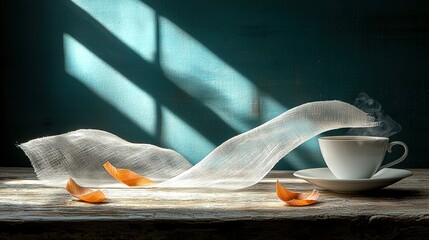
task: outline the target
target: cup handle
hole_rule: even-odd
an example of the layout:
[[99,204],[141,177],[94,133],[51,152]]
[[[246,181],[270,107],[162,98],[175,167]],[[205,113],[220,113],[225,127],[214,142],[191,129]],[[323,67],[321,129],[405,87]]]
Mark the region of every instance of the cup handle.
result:
[[400,141],[395,141],[390,143],[388,148],[387,150],[390,154],[392,151],[392,147],[395,145],[400,145],[404,147],[404,153],[401,157],[394,161],[381,166],[378,170],[378,171],[384,168],[386,168],[397,164],[401,162],[407,157],[408,153],[408,148],[406,144]]

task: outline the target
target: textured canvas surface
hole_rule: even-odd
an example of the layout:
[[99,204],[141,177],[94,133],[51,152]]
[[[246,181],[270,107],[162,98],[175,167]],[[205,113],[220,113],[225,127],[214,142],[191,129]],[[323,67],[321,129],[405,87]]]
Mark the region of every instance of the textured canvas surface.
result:
[[220,145],[193,167],[182,155],[174,151],[147,144],[140,144],[130,143],[110,133],[98,130],[79,130],[60,135],[35,139],[20,145],[30,159],[39,179],[44,180],[48,184],[59,184],[66,181],[69,176],[84,184],[97,185],[115,182],[103,168],[103,163],[107,161],[120,168],[128,168],[158,182],[150,187],[175,188],[205,188],[238,189],[250,186],[261,180],[273,167],[278,161],[291,151],[309,139],[325,131],[341,128],[358,128],[373,127],[378,125],[371,116],[351,105],[340,101],[323,101],[304,104],[289,110],[275,118],[251,130],[233,137]]

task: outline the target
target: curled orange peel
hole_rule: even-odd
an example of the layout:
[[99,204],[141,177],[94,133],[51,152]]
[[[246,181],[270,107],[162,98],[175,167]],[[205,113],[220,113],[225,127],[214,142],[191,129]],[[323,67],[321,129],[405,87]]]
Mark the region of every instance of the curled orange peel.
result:
[[106,171],[114,178],[118,181],[127,185],[128,186],[145,186],[150,185],[155,183],[155,182],[148,178],[142,176],[128,169],[118,169],[112,165],[111,165],[109,161],[108,161],[103,165]]
[[70,177],[66,185],[66,189],[70,194],[79,199],[86,202],[91,203],[98,203],[103,201],[107,199],[107,198],[102,191],[98,190],[95,191],[89,188],[83,187],[79,185]]
[[318,199],[320,194],[317,190],[313,190],[310,194],[293,192],[285,188],[281,185],[279,181],[277,181],[276,184],[276,192],[278,197],[288,205],[295,206],[305,206],[310,205],[316,203]]

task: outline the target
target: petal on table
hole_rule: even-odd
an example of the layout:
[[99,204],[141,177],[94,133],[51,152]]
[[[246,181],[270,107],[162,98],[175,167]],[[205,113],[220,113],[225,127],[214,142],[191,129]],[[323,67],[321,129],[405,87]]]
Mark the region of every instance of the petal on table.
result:
[[125,184],[129,186],[144,186],[153,184],[156,183],[148,178],[147,178],[128,169],[118,169],[112,165],[111,165],[109,161],[108,161],[103,165],[106,171],[114,178],[118,181]]
[[79,185],[71,178],[70,177],[66,185],[66,189],[70,194],[79,199],[86,202],[93,203],[98,203],[103,201],[107,199],[107,198],[102,191],[98,190],[95,191],[89,188],[83,187]]
[[316,203],[320,195],[320,194],[317,190],[313,190],[310,194],[293,192],[282,186],[278,180],[276,183],[276,192],[278,197],[288,205],[295,206],[305,206],[310,205]]

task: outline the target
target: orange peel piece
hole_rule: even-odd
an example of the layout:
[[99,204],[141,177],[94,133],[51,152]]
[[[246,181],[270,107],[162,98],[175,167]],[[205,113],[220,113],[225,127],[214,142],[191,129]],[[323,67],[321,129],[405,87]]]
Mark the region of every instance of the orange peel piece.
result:
[[150,179],[143,176],[132,171],[128,169],[118,169],[112,165],[108,160],[104,165],[103,165],[106,171],[114,178],[118,181],[128,186],[145,186],[150,185],[156,183]]
[[313,190],[310,194],[305,193],[301,193],[293,192],[282,186],[278,180],[276,183],[276,191],[278,198],[285,202],[287,205],[294,206],[305,206],[309,205],[314,204],[316,203],[320,195],[320,194],[317,190]]
[[98,190],[95,191],[89,188],[83,187],[79,185],[70,177],[66,185],[66,189],[70,194],[79,199],[86,202],[91,203],[99,203],[107,199],[107,198],[102,191]]

